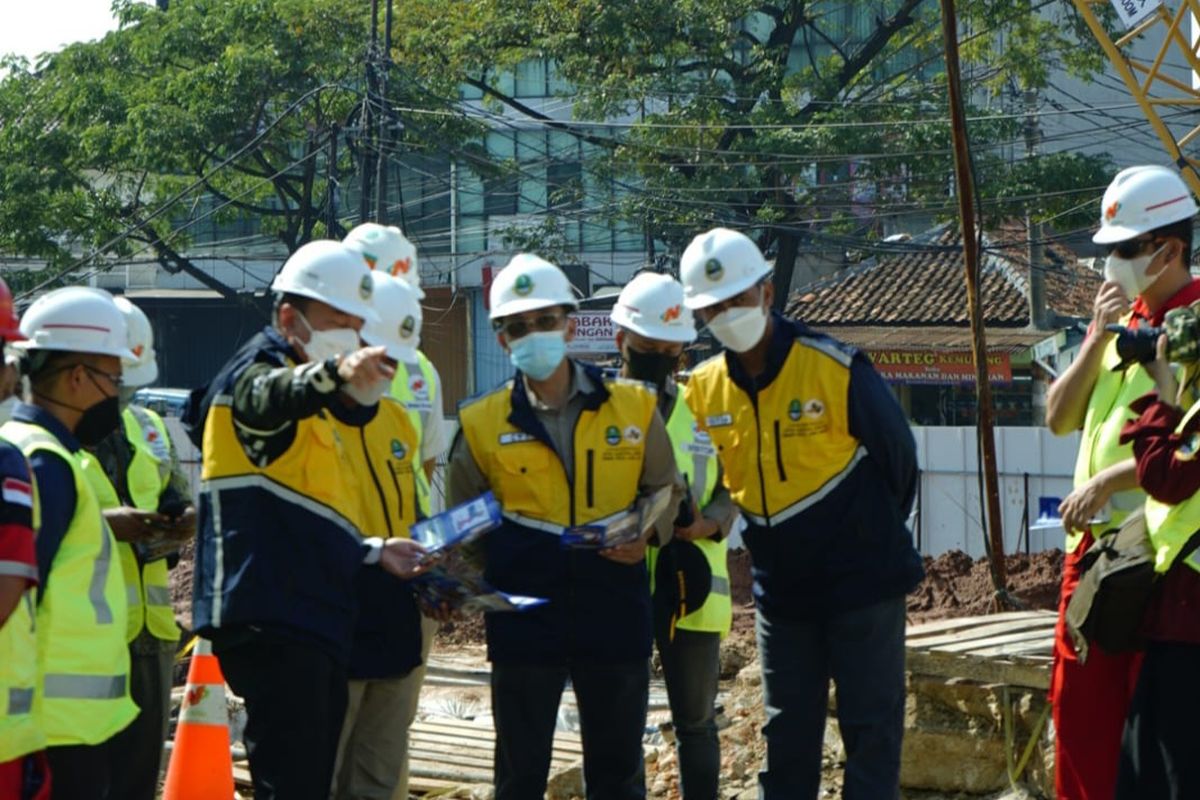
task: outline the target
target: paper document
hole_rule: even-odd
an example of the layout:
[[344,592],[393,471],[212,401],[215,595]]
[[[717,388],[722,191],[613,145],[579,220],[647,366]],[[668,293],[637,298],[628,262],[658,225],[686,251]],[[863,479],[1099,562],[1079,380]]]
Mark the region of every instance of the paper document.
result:
[[602,525],[589,525],[577,526],[565,529],[562,538],[565,546],[583,549],[602,549],[637,541],[658,517],[668,509],[673,488],[669,485],[661,488],[652,494],[639,499],[631,509]]

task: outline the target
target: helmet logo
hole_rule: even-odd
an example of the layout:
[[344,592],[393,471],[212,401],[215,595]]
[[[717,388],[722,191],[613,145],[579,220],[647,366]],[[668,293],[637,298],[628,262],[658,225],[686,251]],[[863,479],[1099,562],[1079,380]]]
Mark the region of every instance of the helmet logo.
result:
[[1105,221],[1112,221],[1113,219],[1121,209],[1121,202],[1114,202],[1104,209],[1104,215]]
[[605,439],[607,444],[611,446],[615,446],[621,442],[621,431],[615,426],[609,426],[606,430]]
[[402,339],[411,338],[415,330],[415,320],[412,315],[408,315],[402,322],[399,327],[399,332]]
[[364,275],[359,286],[359,292],[361,299],[368,300],[371,298],[373,290],[373,284],[369,275]]
[[144,350],[144,345],[139,344],[131,349],[135,356],[139,358],[141,357]]
[[376,266],[378,259],[379,258],[375,255],[367,252],[363,252],[362,255],[369,268],[373,270]]
[[677,304],[665,310],[660,316],[661,321],[665,323],[669,323],[680,319],[681,313],[681,306]]
[[793,421],[798,421],[802,415],[802,407],[800,401],[797,399],[793,399],[788,406],[788,416]]
[[707,261],[705,265],[705,276],[711,281],[715,281],[720,280],[724,272],[723,266],[719,260],[712,258]]
[[525,274],[518,276],[514,284],[514,292],[520,296],[527,296],[533,289],[533,282],[529,276]]
[[402,443],[397,439],[392,439],[390,445],[391,455],[398,460],[403,460],[407,453],[406,449]]
[[412,262],[412,258],[404,258],[395,261],[392,267],[391,273],[393,276],[402,275],[407,275],[411,268]]

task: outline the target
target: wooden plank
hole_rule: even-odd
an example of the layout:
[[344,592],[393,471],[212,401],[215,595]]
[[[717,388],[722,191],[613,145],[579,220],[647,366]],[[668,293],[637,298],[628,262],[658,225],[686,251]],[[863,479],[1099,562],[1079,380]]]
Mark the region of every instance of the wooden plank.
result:
[[1052,656],[1054,645],[1053,638],[1047,638],[1043,640],[1029,641],[1020,641],[989,647],[976,651],[972,651],[972,655],[983,657],[1023,656],[1027,655],[1040,654],[1048,657]]
[[[450,762],[486,768],[491,769],[494,763],[491,749],[464,747],[458,747],[442,744],[432,743],[411,747],[409,751],[410,758],[421,758],[427,760],[433,760],[444,759]],[[568,765],[579,760],[580,756],[575,754],[552,753],[552,765]]]
[[936,647],[929,648],[930,651],[979,655],[983,655],[985,650],[996,646],[1020,642],[1045,642],[1049,647],[1053,640],[1052,632],[1041,630],[1033,630],[989,637],[977,640],[971,640],[943,645]]
[[[435,743],[443,745],[463,745],[463,737],[456,734],[447,734],[425,733],[419,737],[413,736],[410,740],[425,743]],[[560,744],[556,742],[553,747],[551,752],[576,757],[582,754],[582,748],[567,744]],[[472,741],[477,743],[484,749],[490,751],[494,745],[494,740],[478,739]]]
[[915,674],[949,678],[956,677],[989,683],[1005,683],[1015,686],[1045,690],[1049,688],[1050,676],[1050,661],[1040,662],[975,658],[952,653],[910,650],[907,654],[907,669]]
[[1030,619],[1048,616],[1052,618],[1056,616],[1054,612],[1040,611],[1024,611],[1004,612],[990,615],[954,618],[923,623],[908,628],[907,637],[921,636],[957,630],[987,623],[1021,619]]
[[[477,725],[454,725],[440,719],[436,721],[427,720],[420,722],[415,722],[410,728],[412,735],[427,734],[431,736],[447,736],[476,741],[486,742],[490,746],[495,742],[495,734],[493,728]],[[554,738],[554,748],[582,752],[582,739],[576,734],[565,732],[556,732]]]
[[412,775],[410,773],[409,788],[410,792],[421,794],[440,792],[447,790],[454,789],[463,785],[461,782],[444,780],[435,778]]
[[482,770],[463,767],[461,768],[436,762],[410,760],[410,775],[452,781],[458,784],[487,784],[492,782],[493,776],[491,770]]
[[1039,619],[1021,619],[981,625],[953,632],[927,636],[909,637],[906,643],[907,647],[930,648],[942,645],[1016,632],[1026,630],[1043,630],[1053,633],[1054,620],[1047,621]]

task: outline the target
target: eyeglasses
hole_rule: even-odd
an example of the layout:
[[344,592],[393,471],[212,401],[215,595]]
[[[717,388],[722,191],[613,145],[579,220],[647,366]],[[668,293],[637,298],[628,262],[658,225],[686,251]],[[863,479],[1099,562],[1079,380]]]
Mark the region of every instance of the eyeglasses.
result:
[[770,273],[751,286],[732,297],[697,310],[697,314],[703,322],[709,320],[728,308],[758,305],[762,299],[760,292],[762,288],[771,277]]
[[1123,259],[1132,259],[1142,254],[1146,250],[1148,245],[1152,245],[1155,240],[1147,238],[1148,239],[1136,239],[1128,240],[1107,245],[1107,250],[1108,254],[1114,254]]
[[78,365],[82,367],[91,374],[96,374],[102,376],[108,380],[112,385],[118,389],[122,388],[123,380],[123,376],[119,373],[115,375],[90,365],[82,363]]
[[510,341],[522,338],[534,330],[545,332],[556,330],[560,328],[566,319],[565,315],[561,313],[546,313],[536,316],[531,320],[523,318],[513,319],[503,323],[496,323],[495,330],[505,336]]

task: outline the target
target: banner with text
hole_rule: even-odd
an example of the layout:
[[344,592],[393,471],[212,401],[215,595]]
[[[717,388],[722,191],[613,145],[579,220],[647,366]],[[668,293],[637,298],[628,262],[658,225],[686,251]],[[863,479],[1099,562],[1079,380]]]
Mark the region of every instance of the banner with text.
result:
[[574,339],[567,346],[568,353],[575,354],[589,353],[596,354],[616,353],[615,330],[611,320],[609,311],[582,311],[572,314],[576,327]]
[[[975,369],[970,351],[879,350],[866,352],[878,373],[888,382],[914,384],[948,384],[971,383],[975,381]],[[989,353],[987,358],[989,379],[993,383],[1009,383],[1013,380],[1009,353]]]
[[1110,0],[1127,31],[1136,26],[1163,4],[1160,0]]

